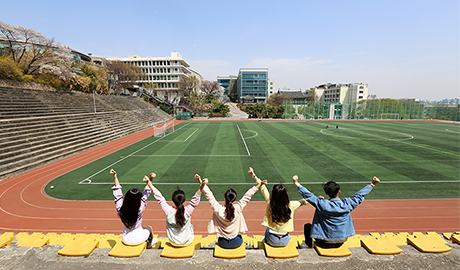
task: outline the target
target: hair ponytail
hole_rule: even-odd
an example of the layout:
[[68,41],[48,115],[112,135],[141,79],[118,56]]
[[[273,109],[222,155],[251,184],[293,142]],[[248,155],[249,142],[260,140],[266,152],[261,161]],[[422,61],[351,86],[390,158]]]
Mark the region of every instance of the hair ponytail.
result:
[[291,210],[289,207],[290,199],[286,187],[282,184],[277,184],[273,186],[272,192],[270,198],[270,211],[271,217],[273,222],[277,223],[282,222],[282,223],[286,222],[290,220]]
[[231,221],[234,219],[235,215],[234,211],[235,211],[234,207],[232,203],[236,200],[237,194],[235,190],[231,189],[230,189],[226,191],[224,195],[226,207],[225,213],[226,217],[227,220]]
[[185,217],[184,215],[185,209],[183,205],[183,204],[185,201],[185,195],[184,191],[180,190],[177,190],[173,192],[172,196],[172,200],[176,206],[176,213],[175,215],[176,223],[179,227],[183,227],[185,224]]

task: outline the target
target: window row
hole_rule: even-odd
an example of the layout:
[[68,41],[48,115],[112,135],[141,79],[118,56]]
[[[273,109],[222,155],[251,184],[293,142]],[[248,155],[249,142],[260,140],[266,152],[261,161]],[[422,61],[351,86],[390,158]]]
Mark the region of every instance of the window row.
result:
[[156,74],[156,73],[160,74],[177,73],[181,73],[181,70],[177,68],[161,68],[157,69],[153,68],[141,68],[142,72],[146,74]]
[[153,66],[172,66],[181,64],[177,61],[130,61],[129,63],[133,65],[138,67]]

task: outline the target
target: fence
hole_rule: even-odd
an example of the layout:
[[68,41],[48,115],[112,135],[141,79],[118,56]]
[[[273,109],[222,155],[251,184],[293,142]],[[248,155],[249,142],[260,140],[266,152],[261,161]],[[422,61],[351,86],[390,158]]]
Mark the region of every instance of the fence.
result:
[[322,102],[302,101],[303,102],[288,100],[284,101],[285,111],[283,115],[283,119],[435,119],[451,121],[460,121],[460,110],[459,103],[424,102],[414,101],[382,100],[368,100],[347,104],[343,104]]

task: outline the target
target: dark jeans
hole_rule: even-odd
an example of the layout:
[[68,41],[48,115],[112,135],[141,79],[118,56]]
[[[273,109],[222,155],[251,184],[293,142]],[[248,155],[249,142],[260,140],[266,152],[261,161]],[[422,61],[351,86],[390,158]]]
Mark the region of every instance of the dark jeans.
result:
[[219,246],[223,248],[232,249],[240,247],[243,243],[243,240],[241,235],[239,235],[232,239],[227,239],[223,237],[219,237],[217,243],[218,241]]
[[[312,224],[308,223],[304,224],[304,230],[305,242],[307,246],[311,248],[312,246],[313,239],[311,237],[311,232]],[[319,239],[315,239],[315,241],[316,245],[322,248],[337,248],[344,244],[342,243],[329,243]]]

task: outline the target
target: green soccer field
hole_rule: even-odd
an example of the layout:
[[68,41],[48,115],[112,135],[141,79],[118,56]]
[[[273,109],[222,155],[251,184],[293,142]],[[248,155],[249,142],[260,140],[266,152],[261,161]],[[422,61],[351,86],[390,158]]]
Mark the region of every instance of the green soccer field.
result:
[[[174,132],[167,132],[165,137],[150,137],[53,180],[44,188],[47,194],[56,198],[74,200],[112,200],[113,177],[109,173],[110,168],[115,169],[125,192],[132,187],[143,188],[142,177],[152,172],[158,174],[153,183],[168,200],[175,189],[179,187],[185,191],[189,200],[199,186],[193,176],[197,173],[211,181],[209,185],[217,199],[222,198],[226,189],[234,188],[240,197],[255,183],[247,172],[251,165],[260,179],[268,179],[270,191],[272,183],[286,183],[292,199],[301,198],[292,182],[292,175],[299,175],[300,182],[317,195],[323,195],[321,183],[333,180],[341,185],[342,197],[349,196],[371,181],[372,176],[378,176],[382,182],[366,199],[376,199],[460,198],[460,125],[429,122],[368,122],[338,121],[334,122],[186,122],[174,127]],[[259,191],[252,200],[263,200]]]

